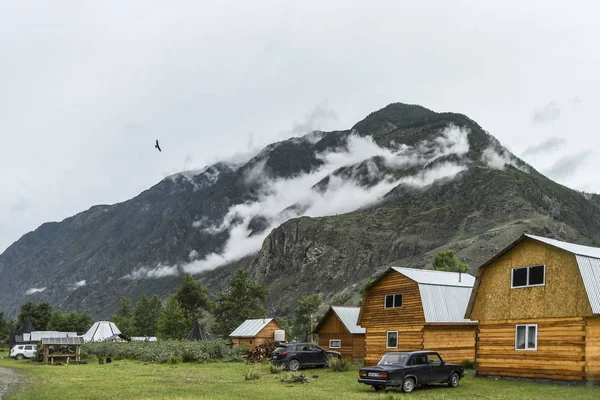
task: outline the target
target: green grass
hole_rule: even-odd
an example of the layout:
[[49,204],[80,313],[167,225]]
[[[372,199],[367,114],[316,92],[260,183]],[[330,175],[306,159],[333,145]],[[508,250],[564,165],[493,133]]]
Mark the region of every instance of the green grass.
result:
[[[146,364],[142,362],[122,360],[100,366],[95,360],[86,365],[52,366],[5,358],[0,360],[0,367],[10,367],[29,378],[30,382],[11,396],[8,400],[33,399],[230,399],[318,399],[341,398],[345,400],[364,399],[374,400],[411,398],[419,399],[600,399],[600,388],[571,387],[527,382],[481,378],[465,377],[458,389],[451,389],[445,386],[418,389],[410,395],[388,391],[382,394],[375,393],[370,387],[357,383],[358,366],[354,363],[348,372],[332,372],[326,369],[301,370],[312,381],[306,384],[282,384],[280,374],[270,374],[268,363],[254,366],[262,376],[257,380],[244,380],[250,366],[244,363],[226,363],[220,362],[175,364]],[[317,379],[310,378],[315,374],[319,375]],[[6,353],[0,355],[6,357]]]

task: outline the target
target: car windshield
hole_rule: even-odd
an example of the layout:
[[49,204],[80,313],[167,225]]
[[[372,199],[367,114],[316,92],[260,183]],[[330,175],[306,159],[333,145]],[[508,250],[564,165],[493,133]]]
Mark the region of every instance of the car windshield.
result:
[[281,347],[277,347],[274,351],[274,352],[279,353],[284,352],[288,350],[287,347],[279,346]]
[[386,353],[381,359],[378,364],[379,365],[405,365],[409,355],[408,353]]

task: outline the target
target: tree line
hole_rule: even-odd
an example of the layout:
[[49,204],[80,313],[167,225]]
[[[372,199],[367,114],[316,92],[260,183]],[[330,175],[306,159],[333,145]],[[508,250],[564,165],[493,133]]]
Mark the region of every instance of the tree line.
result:
[[[164,305],[156,294],[149,298],[144,293],[134,305],[129,297],[122,297],[120,306],[110,318],[125,335],[132,336],[156,336],[163,339],[181,339],[186,337],[196,321],[203,321],[203,329],[213,334],[225,337],[247,319],[267,317],[266,303],[269,292],[267,287],[252,280],[249,273],[239,268],[231,279],[228,289],[218,294],[214,299],[210,298],[206,289],[201,282],[196,280],[189,274],[185,275],[182,283],[174,295],[169,296]],[[72,331],[82,335],[90,328],[94,321],[87,313],[63,313],[54,309],[47,303],[35,304],[27,301],[22,307],[16,321],[5,320],[0,310],[0,340],[7,338],[12,330],[20,328],[28,317],[38,330]],[[320,294],[310,294],[299,298],[293,317],[289,320],[285,318],[277,318],[291,339],[306,341],[311,339],[314,326],[326,310],[323,299]],[[453,250],[438,252],[428,269],[457,272],[467,272],[470,267],[460,261]],[[332,306],[346,306],[351,304],[353,296],[347,293],[334,295],[327,305]],[[360,290],[360,299],[364,296],[365,291],[374,281],[368,280]]]

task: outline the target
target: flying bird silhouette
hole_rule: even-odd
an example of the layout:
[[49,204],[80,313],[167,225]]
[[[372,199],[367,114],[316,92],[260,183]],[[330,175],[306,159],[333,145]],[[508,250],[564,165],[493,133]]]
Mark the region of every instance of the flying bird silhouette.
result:
[[156,148],[161,152],[162,152],[161,148],[160,148],[158,140],[156,140],[155,147]]

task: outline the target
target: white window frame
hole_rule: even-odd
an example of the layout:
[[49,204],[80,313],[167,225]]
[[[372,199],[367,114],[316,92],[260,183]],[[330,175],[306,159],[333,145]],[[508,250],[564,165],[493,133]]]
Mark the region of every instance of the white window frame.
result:
[[[538,265],[534,265],[522,267],[512,268],[511,271],[511,288],[513,289],[517,289],[533,287],[545,286],[546,280],[546,265],[544,264],[540,264]],[[543,267],[543,283],[539,284],[530,285],[529,282],[529,274],[530,268],[535,267],[541,267],[539,266]],[[517,286],[515,287],[513,282],[514,274],[514,270],[519,269],[524,269],[526,268],[527,270],[527,274],[526,276],[527,284],[523,286]]]
[[[386,334],[386,348],[389,349],[398,348],[398,342],[399,338],[398,331],[387,331]],[[388,346],[389,342],[389,333],[395,333],[396,335],[396,346],[392,347]]]
[[[386,294],[384,297],[384,307],[385,309],[394,308],[402,308],[404,303],[403,300],[403,295],[402,293],[398,293],[396,294]],[[393,303],[395,303],[395,296],[401,296],[401,303],[402,305],[398,307],[394,306],[390,307],[387,307],[387,298],[388,296],[392,296],[393,298]]]
[[[342,343],[341,339],[330,339],[329,343],[329,347],[331,348],[335,348],[337,349],[341,348],[341,341]],[[339,346],[334,346],[333,347],[332,342],[339,342]]]
[[[515,350],[518,351],[537,351],[538,339],[538,325],[536,324],[517,324],[515,328]],[[525,327],[525,349],[518,349],[517,346],[517,338],[518,328],[521,327]],[[529,327],[535,327],[535,347],[533,348],[527,348],[528,344]]]

